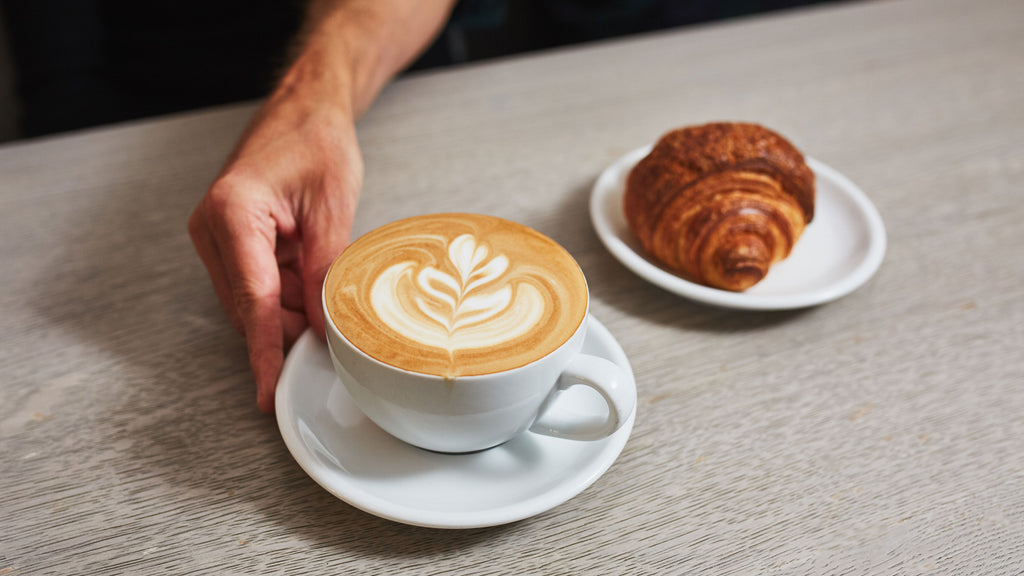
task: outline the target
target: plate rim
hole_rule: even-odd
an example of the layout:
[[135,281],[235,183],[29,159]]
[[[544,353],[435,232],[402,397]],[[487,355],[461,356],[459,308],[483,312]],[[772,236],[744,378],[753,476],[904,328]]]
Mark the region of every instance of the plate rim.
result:
[[616,195],[620,198],[625,188],[615,185],[616,177],[621,171],[630,169],[652,150],[653,143],[634,149],[619,157],[602,170],[591,191],[589,209],[592,224],[603,245],[624,266],[645,280],[668,291],[695,301],[722,307],[746,310],[788,310],[812,307],[832,301],[847,295],[866,283],[877,271],[883,261],[887,242],[884,224],[877,209],[864,192],[848,178],[830,166],[810,156],[805,156],[805,161],[818,178],[830,180],[838,191],[857,207],[857,213],[867,226],[869,245],[863,259],[842,278],[822,288],[792,295],[762,295],[722,290],[690,282],[654,263],[645,255],[637,252],[616,233],[612,220],[605,207],[609,196]]
[[[560,481],[551,489],[518,502],[481,511],[449,513],[412,508],[378,496],[346,476],[340,476],[321,462],[311,451],[301,437],[290,391],[297,378],[293,373],[302,356],[318,352],[307,350],[319,344],[326,355],[326,345],[321,343],[311,330],[307,330],[296,342],[284,362],[275,401],[275,413],[281,435],[290,454],[308,476],[329,493],[350,505],[372,515],[400,523],[427,528],[454,529],[484,528],[519,521],[545,512],[575,497],[603,476],[620,455],[631,435],[637,411],[633,411],[617,432],[599,442],[606,443],[590,462],[596,462],[596,467],[589,473]],[[605,326],[592,315],[588,315],[588,336],[592,330],[608,342],[618,363],[633,373],[632,368],[620,344]],[[630,379],[635,391],[635,375]],[[438,453],[438,457],[456,457]]]

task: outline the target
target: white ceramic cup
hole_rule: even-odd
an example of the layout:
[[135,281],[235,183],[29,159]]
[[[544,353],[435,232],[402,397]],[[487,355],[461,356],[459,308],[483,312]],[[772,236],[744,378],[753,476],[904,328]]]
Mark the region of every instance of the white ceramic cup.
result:
[[[412,445],[437,452],[460,453],[483,450],[503,443],[528,429],[539,434],[584,441],[601,439],[614,433],[629,417],[635,408],[635,393],[625,385],[628,381],[619,366],[606,359],[581,353],[588,322],[587,315],[569,339],[554,351],[524,366],[500,372],[451,379],[409,371],[386,364],[365,354],[344,337],[332,320],[322,296],[329,350],[334,367],[356,404],[373,422],[392,435]],[[556,418],[549,409],[557,402],[561,392],[575,385],[589,386],[600,394],[608,405],[608,417],[598,424],[589,419]]]

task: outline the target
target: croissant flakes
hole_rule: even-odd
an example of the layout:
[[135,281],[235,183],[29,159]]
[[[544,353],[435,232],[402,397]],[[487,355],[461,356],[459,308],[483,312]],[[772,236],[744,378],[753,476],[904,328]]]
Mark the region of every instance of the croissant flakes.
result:
[[782,136],[760,125],[739,123],[713,123],[674,130],[663,136],[650,153],[633,168],[627,178],[624,200],[625,215],[632,230],[648,253],[689,280],[713,287],[735,291],[745,290],[763,279],[772,264],[787,257],[805,227],[813,218],[815,194],[813,173],[806,165],[802,154]]

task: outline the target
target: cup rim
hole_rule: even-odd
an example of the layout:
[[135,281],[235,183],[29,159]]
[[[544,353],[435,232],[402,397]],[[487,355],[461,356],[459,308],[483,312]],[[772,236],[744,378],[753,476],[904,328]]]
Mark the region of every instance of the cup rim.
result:
[[[444,382],[483,380],[497,376],[512,375],[517,372],[525,370],[550,357],[562,349],[576,338],[581,330],[586,326],[591,302],[591,297],[589,291],[589,283],[579,263],[566,248],[546,235],[534,229],[534,231],[547,238],[563,249],[577,267],[583,280],[586,298],[586,305],[577,325],[568,338],[556,347],[545,354],[525,364],[504,370],[481,374],[477,374],[448,378],[434,374],[414,371],[389,364],[369,355],[349,340],[335,323],[329,312],[326,300],[326,281],[334,267],[344,254],[344,250],[336,256],[324,277],[321,287],[321,311],[323,315],[325,330],[332,331],[360,356],[378,366],[404,374],[435,381]],[[438,214],[423,214],[410,217],[429,216]],[[494,218],[503,219],[497,216],[485,215]],[[332,349],[330,354],[335,355]]]
[[[585,328],[589,314],[590,299],[588,291],[587,298],[587,305],[577,326],[568,338],[558,346],[542,356],[522,365],[499,371],[448,378],[431,373],[413,371],[386,363],[366,353],[349,340],[335,324],[327,309],[325,288],[321,288],[321,295],[322,312],[324,316],[325,329],[331,331],[344,342],[350,349],[363,358],[378,366],[404,374],[441,382],[446,382],[483,380],[497,376],[512,375],[519,371],[523,371],[548,358],[560,351],[577,337],[581,330]],[[330,354],[335,355],[332,349]]]

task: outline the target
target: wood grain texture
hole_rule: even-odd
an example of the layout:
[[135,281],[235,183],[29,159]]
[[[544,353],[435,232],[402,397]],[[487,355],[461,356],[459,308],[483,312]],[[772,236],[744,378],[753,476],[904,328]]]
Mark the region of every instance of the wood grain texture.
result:
[[[1021,574],[1024,569],[1024,238],[1021,184],[1024,174],[1024,3],[1014,0],[897,0],[845,4],[588,46],[408,77],[390,86],[358,127],[368,169],[356,233],[395,219],[427,211],[468,210],[508,217],[548,233],[576,256],[592,284],[594,313],[616,335],[635,365],[640,411],[632,439],[610,471],[581,495],[545,514],[501,528],[450,532],[407,527],[367,515],[330,496],[303,473],[284,447],[273,419],[257,414],[243,343],[227,323],[185,233],[185,221],[254,109],[244,105],[0,147],[0,574],[777,574]],[[876,277],[853,295],[818,308],[788,313],[745,313],[698,306],[652,286],[627,271],[603,249],[588,223],[587,196],[598,174],[612,159],[678,125],[740,119],[765,124],[856,181],[876,203],[890,232],[887,257]]]

